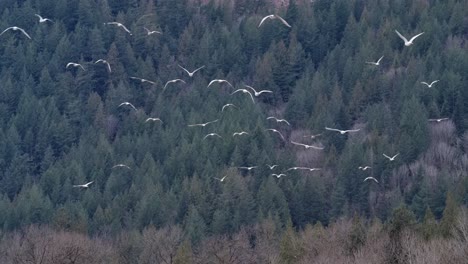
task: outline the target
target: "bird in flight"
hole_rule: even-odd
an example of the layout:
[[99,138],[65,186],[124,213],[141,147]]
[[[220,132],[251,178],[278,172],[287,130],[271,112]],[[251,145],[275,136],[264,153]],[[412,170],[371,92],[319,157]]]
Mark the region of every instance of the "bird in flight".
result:
[[131,35],[133,34],[128,30],[129,29],[122,24],[123,23],[115,22],[108,22],[103,24],[111,25],[115,25],[122,28],[123,29],[128,33]]
[[265,165],[271,170],[272,170],[279,165],[275,164],[273,165]]
[[274,129],[269,128],[271,129],[266,129],[266,131],[271,131],[275,133],[278,133],[281,137],[284,141],[285,139],[284,137],[278,130]]
[[250,133],[243,131],[239,132],[234,132],[233,135],[234,136],[248,135]]
[[271,116],[266,118],[268,120],[273,119],[278,123],[283,122],[290,126],[290,124],[287,120],[283,119],[279,119],[275,117]]
[[433,84],[437,83],[438,82],[440,81],[438,80],[436,80],[434,81],[429,84],[426,82],[421,82],[421,84],[425,84],[428,88],[431,88]]
[[136,107],[132,104],[128,102],[124,102],[122,103],[117,107],[120,107],[124,105],[132,107],[135,111],[137,111]]
[[73,187],[84,188],[88,188],[90,184],[91,184],[95,181],[91,181],[85,184],[79,185],[73,185]]
[[393,160],[400,154],[398,153],[392,157],[389,156],[384,153],[383,156],[387,158],[391,161],[395,161]]
[[273,93],[273,91],[269,90],[262,90],[257,92],[254,88],[248,85],[243,85],[246,87],[252,90],[253,91],[255,96],[257,97],[263,93]]
[[277,177],[279,179],[281,177],[287,176],[288,175],[282,173],[280,174],[270,174],[273,176]]
[[212,123],[218,122],[219,120],[220,119],[216,119],[216,120],[205,123],[193,124],[188,125],[188,127],[192,127],[199,126],[204,127],[209,124]]
[[376,179],[373,177],[366,177],[364,180],[364,182],[368,180],[373,180],[377,183],[378,183],[377,179]]
[[132,79],[138,80],[142,83],[146,82],[154,85],[156,84],[156,82],[147,80],[147,79],[140,78],[132,76],[129,78]]
[[145,120],[145,123],[148,122],[152,121],[151,122],[161,121],[159,122],[163,123],[161,119],[159,118],[150,118],[152,117],[148,118]]
[[255,103],[254,99],[252,95],[248,90],[244,89],[239,89],[230,94],[232,95],[238,92],[240,92],[250,95],[251,99],[252,99],[253,103]]
[[356,132],[360,131],[360,129],[350,130],[343,130],[331,128],[325,127],[326,130],[332,131],[336,131],[343,135],[343,134],[351,132]]
[[450,118],[440,118],[438,119],[428,119],[428,121],[433,122],[438,122],[438,123],[442,121],[448,120]]
[[215,79],[211,81],[210,82],[207,87],[210,87],[213,83],[217,82],[215,83],[226,83],[233,88],[234,88],[231,83],[230,84],[227,80],[221,79]]
[[68,62],[70,63],[67,63],[66,68],[69,68],[70,66],[75,67],[79,67],[84,70],[85,70],[83,66],[81,64],[72,62]]
[[319,134],[311,135],[302,136],[305,137],[307,137],[312,139],[316,139],[314,138],[318,137],[322,135],[322,133]]
[[258,26],[259,28],[262,25],[265,20],[270,19],[279,19],[282,23],[288,27],[291,27],[283,18],[278,15],[272,14],[267,16],[266,16],[263,18],[262,19]]
[[406,43],[403,45],[408,46],[412,45],[414,40],[421,35],[425,33],[423,32],[418,34],[412,37],[409,41],[402,35],[396,30],[394,31],[398,34],[397,35]]
[[325,149],[323,147],[319,147],[311,145],[304,144],[293,141],[290,142],[295,145],[302,146],[306,149],[312,148],[314,149],[321,150]]
[[223,182],[227,176],[225,176],[221,178],[213,177],[213,178],[221,182]]
[[194,73],[205,67],[204,65],[196,69],[191,72],[189,71],[185,68],[178,64],[178,66],[186,72],[189,76],[189,77],[193,77]]
[[175,80],[171,80],[167,82],[166,83],[163,89],[164,90],[166,89],[167,85],[171,83],[182,82],[185,84],[187,83],[181,79],[173,79]]
[[155,31],[150,31],[148,28],[144,27],[145,31],[146,31],[148,36],[156,33],[158,34],[162,34],[162,32],[154,30]]
[[237,108],[238,107],[233,104],[229,103],[224,105],[223,105],[222,109],[222,113],[226,107],[233,107]]
[[116,164],[118,165],[114,165],[112,168],[112,169],[117,168],[126,168],[131,170],[132,169],[128,166],[124,164]]
[[111,67],[109,63],[107,63],[109,62],[103,59],[98,59],[95,63],[95,64],[98,63],[102,63],[107,65],[107,68],[110,74],[111,71]]
[[373,168],[370,166],[366,166],[362,167],[364,166],[360,166],[357,168],[363,171],[367,170],[368,169]]
[[210,133],[208,134],[203,138],[204,140],[209,137],[215,136],[221,138],[222,138],[219,134],[215,133]]
[[245,169],[249,171],[253,169],[259,167],[257,166],[249,166],[251,167],[246,166],[242,166],[240,167],[236,167],[239,169]]
[[366,61],[367,64],[374,64],[372,65],[379,66],[380,65],[380,61],[385,57],[383,56],[379,58],[377,62],[372,62]]
[[321,170],[321,168],[317,168],[301,167],[290,167],[292,168],[288,168],[287,171],[294,170],[308,170],[312,172],[312,171]]
[[6,29],[1,33],[0,34],[1,35],[7,31],[10,30],[14,30],[14,31],[18,30],[22,32],[24,35],[30,39],[32,38],[21,28],[14,26],[10,27],[9,27]]
[[36,15],[39,19],[39,23],[43,23],[48,21],[53,23],[54,22],[50,19],[46,18],[44,18],[38,14],[35,14],[35,17]]

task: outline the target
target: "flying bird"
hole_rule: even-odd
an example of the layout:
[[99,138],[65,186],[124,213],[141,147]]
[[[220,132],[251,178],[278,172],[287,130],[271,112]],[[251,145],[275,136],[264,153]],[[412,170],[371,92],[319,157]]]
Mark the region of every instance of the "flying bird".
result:
[[95,63],[95,64],[98,63],[102,63],[107,65],[107,68],[110,74],[111,71],[111,67],[109,63],[107,63],[109,62],[103,59],[98,59]]
[[227,80],[221,79],[215,79],[211,81],[210,82],[207,87],[210,87],[213,83],[217,82],[215,83],[226,83],[232,87],[233,88],[234,88],[231,83],[230,84]]
[[379,66],[380,65],[380,61],[385,57],[383,56],[379,58],[377,62],[372,62],[366,61],[367,64],[374,64],[372,65]]
[[224,105],[223,105],[222,109],[222,113],[226,107],[233,107],[237,108],[238,107],[233,104],[229,103]]
[[284,141],[285,139],[284,137],[278,130],[274,129],[269,128],[271,129],[266,129],[266,131],[271,131],[275,133],[278,133],[281,137]]
[[312,172],[313,171],[321,170],[321,168],[317,168],[301,167],[292,167],[288,169],[287,170],[287,171],[292,170],[308,170]]
[[156,82],[147,80],[148,79],[145,79],[137,77],[131,76],[130,79],[133,79],[138,80],[142,83],[146,82],[154,85],[156,84]]
[[117,107],[120,107],[124,105],[132,107],[135,111],[137,111],[136,107],[132,104],[128,102],[124,102],[122,103]]
[[378,183],[377,179],[376,179],[373,177],[366,177],[364,180],[364,182],[368,180],[373,180],[377,183]]
[[395,161],[393,160],[400,154],[398,153],[392,157],[390,157],[384,153],[383,156],[387,158],[391,161]]
[[273,176],[277,177],[279,179],[281,177],[286,176],[288,175],[282,173],[280,174],[270,174]]
[[161,119],[159,118],[150,118],[152,117],[148,118],[145,120],[145,123],[150,121],[154,122],[159,121],[162,123],[163,123]]
[[421,35],[425,33],[423,32],[418,34],[412,37],[409,41],[402,35],[396,30],[394,31],[398,34],[397,35],[406,43],[403,45],[408,46],[412,45],[414,40]]
[[373,167],[369,166],[363,166],[365,167],[360,166],[357,168],[363,171],[364,171]]
[[255,103],[254,99],[252,95],[248,90],[244,89],[239,89],[230,94],[232,95],[238,92],[240,92],[250,95],[251,99],[252,99],[253,103]]
[[283,122],[290,126],[290,124],[287,120],[283,119],[279,119],[275,117],[271,116],[266,118],[268,120],[273,119],[278,123]]
[[14,26],[11,27],[9,27],[6,29],[1,33],[0,34],[1,35],[7,31],[10,30],[16,31],[17,30],[21,31],[24,35],[30,39],[32,38],[21,28]]
[[128,30],[129,29],[122,24],[123,23],[115,22],[108,22],[103,24],[111,25],[115,25],[122,28],[123,29],[128,33],[131,35],[133,34]]
[[436,80],[434,81],[429,84],[426,82],[421,82],[421,84],[425,84],[428,88],[431,88],[433,84],[437,83],[438,82],[440,81],[438,80]]
[[343,135],[343,134],[351,132],[356,132],[360,131],[360,129],[350,130],[343,130],[331,128],[325,127],[326,130],[332,131],[336,131]]
[[184,70],[189,76],[189,77],[193,77],[194,73],[205,67],[204,65],[196,69],[191,72],[189,71],[185,68],[178,64],[178,66]]
[[265,165],[268,166],[269,169],[272,170],[279,165],[275,164],[273,165]]
[[150,31],[148,28],[144,27],[145,31],[146,31],[148,36],[156,33],[158,34],[162,34],[162,32],[154,30],[155,31]]
[[265,93],[273,93],[273,91],[269,90],[262,90],[257,92],[254,88],[248,85],[243,85],[246,87],[252,90],[253,91],[255,96],[258,97],[260,94]]
[[239,132],[235,132],[234,131],[233,136],[248,135],[250,133],[243,131]]
[[312,148],[314,149],[321,150],[325,149],[323,147],[319,147],[311,145],[304,144],[293,141],[290,142],[295,145],[302,146],[306,149]]
[[215,133],[210,133],[208,134],[203,138],[204,140],[209,137],[214,136],[218,136],[216,137],[222,138],[219,134]]
[[67,63],[66,68],[69,68],[70,66],[75,67],[79,67],[84,70],[85,70],[83,66],[81,64],[72,62],[68,62],[70,63]]
[[438,119],[428,119],[428,121],[433,122],[438,122],[438,123],[442,121],[448,120],[450,118],[440,118]]
[[128,166],[124,164],[116,164],[118,165],[114,165],[112,168],[112,169],[117,168],[126,168],[131,170],[132,169]]
[[257,166],[249,166],[251,167],[246,166],[242,166],[240,167],[236,167],[239,169],[245,169],[249,171],[253,169],[259,167]]
[[166,89],[167,85],[171,83],[182,82],[185,84],[187,83],[183,80],[181,79],[173,79],[175,80],[171,80],[167,82],[166,83],[163,89],[164,90]]
[[205,127],[207,125],[211,123],[214,123],[219,121],[219,119],[216,119],[216,120],[205,123],[193,124],[188,125],[188,127],[192,127],[199,126]]
[[220,181],[221,182],[223,182],[227,176],[225,176],[221,178],[213,177],[213,178]]
[[282,23],[288,27],[291,27],[283,18],[278,15],[272,14],[267,16],[266,16],[263,18],[262,19],[258,26],[259,27],[261,26],[263,22],[267,19],[279,19]]
[[319,134],[311,135],[302,136],[305,137],[307,137],[312,139],[316,139],[314,138],[318,137],[322,135],[322,133]]
[[79,185],[73,185],[73,187],[84,188],[88,188],[90,184],[91,184],[95,181],[91,181],[85,184]]
[[43,23],[48,21],[53,23],[54,22],[50,19],[46,18],[44,18],[38,14],[35,14],[35,17],[36,15],[39,19],[39,23]]

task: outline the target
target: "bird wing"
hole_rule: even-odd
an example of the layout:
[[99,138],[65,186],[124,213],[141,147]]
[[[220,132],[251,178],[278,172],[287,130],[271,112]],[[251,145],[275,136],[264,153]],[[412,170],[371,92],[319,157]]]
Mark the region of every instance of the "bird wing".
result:
[[106,61],[105,63],[107,64],[107,69],[108,67],[109,72],[111,72],[111,68],[110,64]]
[[342,130],[331,128],[325,127],[326,130],[333,131],[341,132]]
[[68,63],[67,62],[66,68],[67,68],[75,63],[70,63],[72,62]]
[[[421,82],[421,84],[424,84],[428,86],[429,87],[431,86],[426,82]],[[432,84],[431,83],[431,85],[432,85]]]
[[314,149],[321,150],[325,149],[323,148],[325,147],[319,147],[311,145],[308,145],[308,147],[310,147]]
[[273,93],[273,91],[269,90],[262,90],[257,93],[259,95],[263,93]]
[[194,70],[192,73],[193,74],[199,70],[205,67],[205,65],[202,66]]
[[243,84],[245,85],[244,86],[250,89],[255,93],[257,93],[255,89],[252,87],[248,85]]
[[352,130],[344,130],[347,132],[357,132],[361,130],[359,129],[356,129]]
[[13,28],[11,27],[9,27],[6,29],[1,33],[0,34],[1,35],[7,31]]
[[392,159],[396,158],[399,154],[398,152],[397,154],[392,157]]
[[291,27],[283,18],[278,15],[275,15],[276,19],[277,18],[284,24],[288,27]]
[[37,16],[41,21],[43,19],[40,15],[36,14],[34,15]]
[[240,91],[244,91],[246,89],[238,89],[236,90],[229,95],[232,95]]
[[292,144],[300,146],[304,146],[304,147],[307,145],[293,141],[290,141]]
[[30,39],[32,38],[24,31],[26,30],[21,29],[23,28],[18,28],[20,31]]
[[409,42],[408,41],[407,39],[396,30],[395,31],[399,37],[403,40],[404,40],[405,43]]
[[253,96],[249,91],[244,89],[245,92],[249,94],[254,104],[255,104],[255,102]]
[[124,30],[130,34],[131,34],[130,30],[122,24],[120,23],[119,22],[118,26],[122,27]]
[[389,159],[391,159],[391,157],[390,157],[384,153],[383,152],[383,156]]
[[80,64],[77,65],[82,68],[84,70],[85,70],[83,66]]
[[430,83],[432,84],[430,84],[432,87],[433,84],[438,82],[440,80],[436,80]]
[[186,72],[188,72],[186,73],[190,75],[191,73],[186,69],[180,65],[178,63],[178,66]]
[[421,33],[420,33],[412,37],[409,42],[413,42],[416,38],[425,33],[423,32]]
[[148,34],[151,32],[148,28],[144,27],[143,27],[147,33]]
[[284,122],[288,124],[290,127],[290,124],[287,120],[283,119],[281,120],[280,121],[280,122]]
[[218,122],[219,120],[220,119],[215,119],[217,120],[210,121],[204,124],[206,125],[212,123]]
[[281,132],[280,134],[280,132],[276,130],[271,130],[274,132],[278,133],[284,141],[285,139],[282,134]]
[[209,83],[207,87],[209,87],[215,82],[220,82],[220,80],[219,79],[215,79],[213,80]]
[[378,61],[375,63],[379,64],[380,62],[384,57],[383,55],[382,57],[380,57]]
[[264,19],[263,17],[258,26],[259,28],[265,20],[270,18],[270,19],[274,17],[274,15],[267,15],[269,16],[265,16]]

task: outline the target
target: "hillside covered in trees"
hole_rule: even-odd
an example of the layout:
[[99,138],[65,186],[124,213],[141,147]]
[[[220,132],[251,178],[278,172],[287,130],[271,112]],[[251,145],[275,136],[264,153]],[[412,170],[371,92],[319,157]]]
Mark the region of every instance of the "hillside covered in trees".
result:
[[[289,5],[277,6],[266,0],[213,1],[161,0],[1,0],[0,5],[0,146],[0,256],[1,263],[29,263],[45,242],[50,263],[196,263],[314,263],[404,263],[410,259],[424,263],[456,263],[467,256],[468,221],[465,209],[468,199],[468,2],[461,0],[289,1]],[[74,260],[58,260],[67,245],[82,255]],[[409,38],[424,31],[407,47],[395,31]],[[259,22],[270,13],[280,15],[287,23],[275,18]],[[271,91],[258,95],[245,85]],[[322,246],[321,240],[336,246],[336,252]],[[338,133],[325,127],[357,132]],[[52,20],[41,22],[36,14]],[[448,249],[442,255],[433,249]],[[230,83],[211,82],[220,78]],[[76,186],[91,182],[85,189]],[[453,259],[433,259],[450,255]],[[288,122],[276,122],[272,116]],[[86,257],[92,250],[103,249]]]

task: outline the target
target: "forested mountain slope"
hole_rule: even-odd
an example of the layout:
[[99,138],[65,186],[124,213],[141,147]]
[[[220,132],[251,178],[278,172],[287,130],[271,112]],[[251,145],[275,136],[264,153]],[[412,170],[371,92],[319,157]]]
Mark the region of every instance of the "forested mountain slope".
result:
[[[0,225],[5,232],[33,224],[41,224],[91,234],[117,234],[123,230],[142,230],[147,226],[164,227],[178,224],[193,244],[208,236],[230,234],[269,218],[280,230],[289,224],[298,230],[320,221],[323,225],[358,214],[367,219],[389,220],[393,209],[405,203],[421,222],[428,207],[438,220],[443,214],[447,193],[451,193],[458,204],[466,203],[468,196],[468,133],[468,34],[467,1],[389,1],[320,1],[299,4],[294,1],[282,9],[275,9],[266,1],[212,1],[204,5],[185,0],[164,1],[48,0],[1,0],[0,5],[0,31],[15,26],[23,28],[32,39],[18,31],[6,30],[0,38]],[[245,85],[274,92],[257,96],[244,93]],[[267,20],[259,27],[262,17],[274,13],[284,17],[291,29],[277,19]],[[408,38],[422,32],[412,46],[405,46],[395,30]],[[328,130],[324,127],[360,130],[343,134]],[[315,171],[288,169],[293,167],[321,168]],[[207,87],[213,79],[224,79],[231,83],[214,83]],[[52,19],[41,24],[35,14]],[[290,141],[324,148],[305,148]],[[181,67],[191,71],[203,66],[190,77]],[[276,121],[269,116],[286,119],[290,124]],[[72,187],[92,181],[88,188]],[[107,22],[121,22],[127,30]],[[440,80],[430,87],[420,83]],[[383,57],[378,66],[368,63]],[[70,62],[79,63],[83,68],[66,65]],[[100,59],[107,60],[110,70],[105,63],[94,63]],[[383,157],[399,154],[393,161]],[[215,121],[205,126],[188,126]],[[185,82],[166,83],[178,78]],[[257,166],[249,171],[239,167]],[[228,102],[236,106],[222,109]],[[271,173],[288,175],[276,178]],[[232,136],[246,130],[246,135]],[[163,121],[146,121],[157,117]],[[266,165],[278,164],[273,170]],[[438,122],[430,119],[449,118]],[[366,171],[358,166],[371,166]]]

